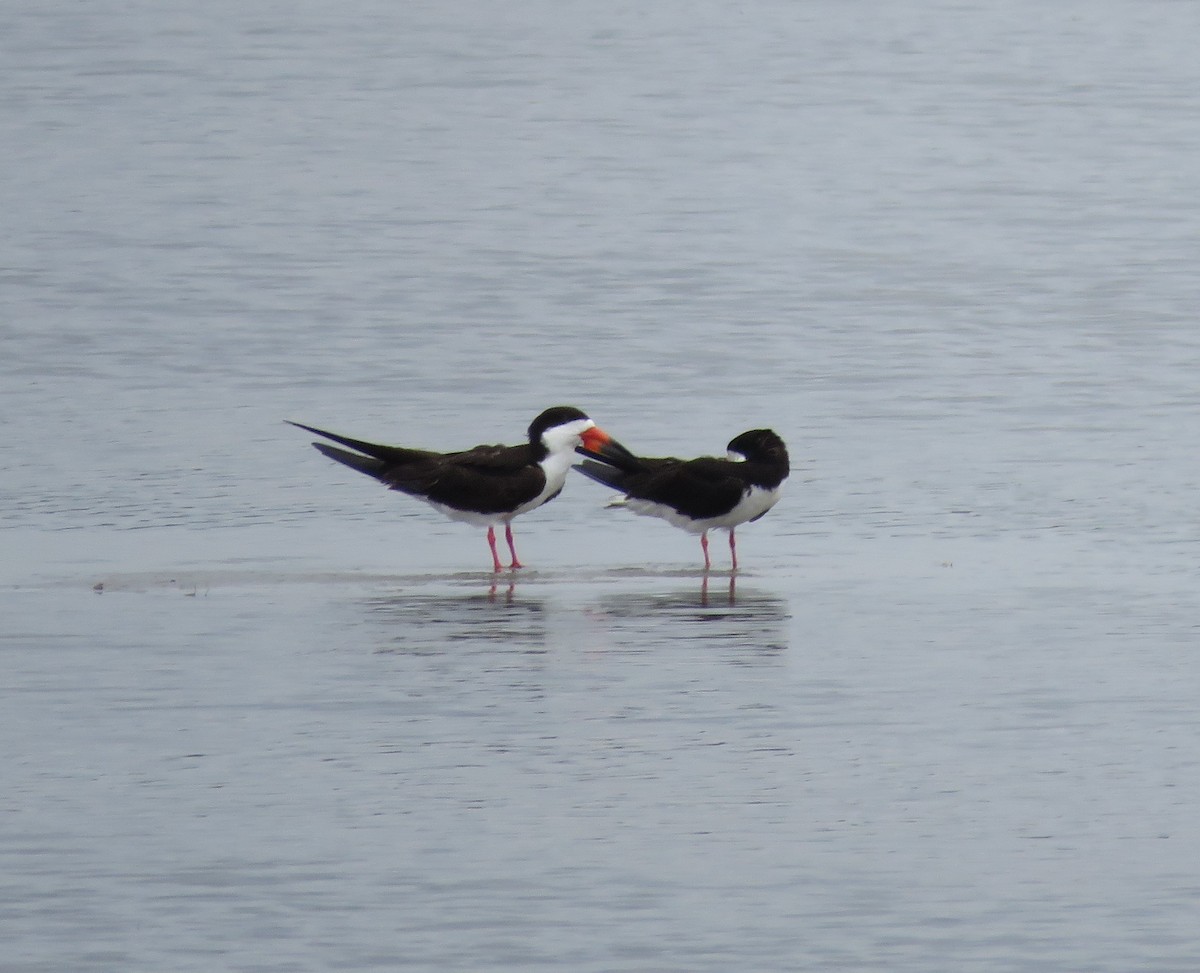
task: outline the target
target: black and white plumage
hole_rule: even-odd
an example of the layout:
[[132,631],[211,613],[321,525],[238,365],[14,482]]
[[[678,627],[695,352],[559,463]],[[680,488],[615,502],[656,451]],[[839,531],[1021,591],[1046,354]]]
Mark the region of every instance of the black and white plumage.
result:
[[701,457],[692,460],[638,457],[611,440],[597,449],[584,444],[576,450],[588,458],[574,466],[579,472],[623,494],[612,505],[625,507],[638,514],[658,517],[687,531],[700,534],[706,570],[711,569],[707,533],[716,528],[729,530],[732,569],[737,570],[735,527],[762,517],[779,500],[782,484],[790,472],[788,453],[782,439],[769,428],[746,431],[728,443],[728,458]]
[[320,442],[312,443],[325,456],[376,479],[395,490],[414,496],[453,520],[486,527],[495,572],[503,568],[496,550],[495,527],[503,522],[514,569],[522,567],[515,550],[511,520],[552,500],[561,492],[578,446],[594,452],[606,448],[612,440],[582,410],[561,405],[545,410],[529,425],[527,442],[515,446],[482,445],[463,451],[443,453],[422,449],[378,444],[354,439],[288,420],[290,424],[344,446],[353,452]]

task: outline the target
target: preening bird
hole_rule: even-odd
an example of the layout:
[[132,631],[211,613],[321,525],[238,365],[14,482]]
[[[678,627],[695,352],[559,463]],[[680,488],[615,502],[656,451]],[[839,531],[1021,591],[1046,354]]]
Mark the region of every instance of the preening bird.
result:
[[587,458],[574,467],[584,475],[623,494],[611,504],[627,508],[637,514],[658,517],[682,529],[700,535],[706,570],[711,569],[707,533],[714,529],[728,529],[732,568],[738,569],[735,527],[760,518],[779,500],[782,484],[790,472],[788,453],[782,439],[770,429],[754,429],[735,437],[727,446],[727,458],[702,457],[693,459],[639,457],[611,439],[598,447],[584,443],[576,450]]

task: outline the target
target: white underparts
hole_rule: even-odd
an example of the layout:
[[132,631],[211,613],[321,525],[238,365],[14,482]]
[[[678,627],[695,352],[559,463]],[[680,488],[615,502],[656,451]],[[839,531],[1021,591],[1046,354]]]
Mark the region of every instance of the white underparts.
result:
[[685,515],[666,505],[633,498],[622,498],[621,504],[610,502],[608,506],[623,506],[640,515],[658,517],[677,527],[696,534],[715,529],[731,529],[762,516],[778,502],[781,494],[780,488],[769,489],[753,486],[748,489],[735,507],[726,514],[697,520]]

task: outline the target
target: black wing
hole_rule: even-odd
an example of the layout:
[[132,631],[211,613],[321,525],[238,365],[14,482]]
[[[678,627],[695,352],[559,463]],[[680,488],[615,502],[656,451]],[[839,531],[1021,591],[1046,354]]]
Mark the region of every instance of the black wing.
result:
[[631,496],[668,506],[693,519],[715,517],[729,512],[745,494],[747,485],[737,474],[739,465],[726,460],[705,457],[688,461],[653,467],[636,477],[626,493]]
[[485,513],[505,513],[536,498],[545,486],[545,474],[532,460],[532,449],[527,445],[517,446],[481,446],[464,452],[435,456],[428,461],[401,465],[386,469],[381,479],[392,488],[454,509]]
[[703,519],[722,515],[732,509],[747,491],[746,483],[737,474],[739,465],[726,460],[704,457],[689,461],[670,458],[653,459],[639,458],[637,471],[625,471],[588,458],[574,467],[588,477],[623,493],[629,498],[641,499],[672,508],[693,519]]
[[392,489],[456,509],[484,513],[505,513],[537,497],[546,484],[544,474],[534,461],[531,447],[527,444],[516,446],[483,445],[453,454],[378,444],[354,439],[291,421],[293,425],[358,451],[352,452],[322,443],[312,444],[325,456],[382,482]]

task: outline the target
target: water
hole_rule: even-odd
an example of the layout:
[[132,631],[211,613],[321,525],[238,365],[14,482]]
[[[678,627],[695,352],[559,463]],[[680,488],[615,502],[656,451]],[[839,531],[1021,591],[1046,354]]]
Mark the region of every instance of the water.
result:
[[[4,797],[0,798],[0,968],[9,971],[402,969],[1188,971],[1198,968],[1197,569],[1200,198],[1197,13],[1191,4],[538,4],[66,4],[9,3],[0,32],[0,269],[0,635]],[[694,537],[602,507],[604,491],[579,478],[552,505],[517,522],[522,575],[492,579],[484,538],[322,460],[284,417],[383,440],[449,448],[517,439],[535,413],[556,403],[579,404],[626,444],[646,453],[717,453],[741,430],[770,424],[788,440],[794,467],[781,505],[738,535],[743,574],[702,576]]]

